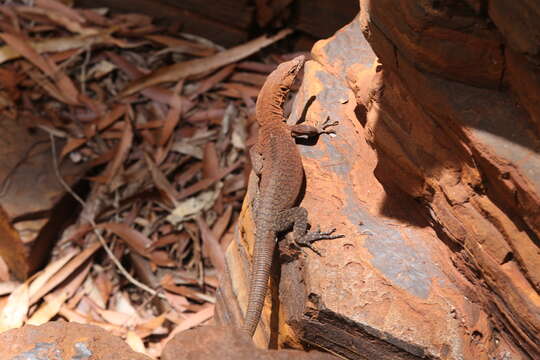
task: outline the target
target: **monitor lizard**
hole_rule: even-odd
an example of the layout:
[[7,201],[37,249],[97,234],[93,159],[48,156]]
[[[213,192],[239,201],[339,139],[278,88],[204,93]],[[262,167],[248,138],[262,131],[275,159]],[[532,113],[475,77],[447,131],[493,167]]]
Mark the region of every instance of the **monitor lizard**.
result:
[[307,211],[302,207],[295,206],[304,180],[304,172],[301,157],[293,137],[302,135],[313,136],[334,131],[325,129],[338,123],[325,122],[319,128],[304,124],[288,126],[285,122],[283,106],[293,82],[304,63],[304,56],[299,56],[291,60],[280,64],[267,78],[258,96],[256,104],[256,119],[260,126],[257,141],[250,151],[251,159],[257,185],[252,205],[255,228],[255,240],[247,308],[243,329],[252,337],[259,322],[267,290],[274,248],[277,241],[277,233],[293,228],[292,232],[294,244],[310,247],[313,251],[312,243],[317,240],[339,238],[343,235],[332,235],[335,229],[322,233],[319,228],[312,232],[307,232]]

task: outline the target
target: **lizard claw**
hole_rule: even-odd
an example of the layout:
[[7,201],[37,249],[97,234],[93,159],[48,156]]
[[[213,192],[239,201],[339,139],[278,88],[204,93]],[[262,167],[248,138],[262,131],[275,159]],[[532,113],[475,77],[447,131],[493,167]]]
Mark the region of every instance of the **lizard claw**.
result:
[[294,243],[298,246],[308,247],[310,249],[318,255],[321,256],[320,252],[313,247],[313,243],[319,240],[343,238],[345,236],[341,234],[331,235],[337,230],[334,228],[325,232],[320,231],[320,226],[317,226],[317,231],[312,231],[307,233],[299,239],[295,240]]
[[326,120],[325,120],[318,126],[318,130],[320,134],[334,134],[336,133],[335,129],[331,129],[327,130],[327,128],[331,127],[336,126],[339,124],[339,121],[330,121],[330,116],[327,116]]

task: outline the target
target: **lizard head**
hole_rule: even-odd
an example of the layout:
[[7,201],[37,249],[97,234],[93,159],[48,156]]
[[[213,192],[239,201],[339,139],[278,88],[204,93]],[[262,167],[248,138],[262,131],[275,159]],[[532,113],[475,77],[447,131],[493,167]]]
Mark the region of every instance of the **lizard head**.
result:
[[[278,80],[283,88],[286,88],[286,92],[285,97],[301,69],[305,61],[305,55],[301,55],[296,57],[289,61],[280,64],[274,72],[279,74],[281,78]],[[278,70],[283,69],[282,72]]]
[[259,94],[256,107],[257,119],[260,122],[266,121],[265,118],[276,116],[282,120],[283,120],[283,109],[282,107],[286,99],[292,85],[303,65],[306,58],[302,55],[288,61],[280,64],[267,78]]

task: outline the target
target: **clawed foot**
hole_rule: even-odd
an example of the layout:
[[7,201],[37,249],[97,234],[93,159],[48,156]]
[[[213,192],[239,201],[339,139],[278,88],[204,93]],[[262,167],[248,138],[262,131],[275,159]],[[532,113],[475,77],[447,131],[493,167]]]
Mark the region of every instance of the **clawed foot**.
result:
[[301,247],[307,247],[317,254],[317,255],[321,256],[319,251],[313,247],[313,243],[319,240],[332,239],[342,238],[345,236],[341,234],[331,235],[337,230],[334,228],[329,231],[323,232],[320,231],[320,226],[318,226],[316,231],[309,232],[300,238],[294,240],[294,243],[301,251],[305,253]]
[[319,126],[315,126],[304,124],[298,124],[290,126],[291,136],[299,138],[305,138],[316,137],[322,134],[334,134],[337,132],[333,129],[327,129],[337,125],[340,123],[337,121],[330,121],[330,117],[328,116],[325,121],[318,125]]
[[336,133],[335,129],[328,129],[327,131],[327,128],[339,125],[339,121],[332,121],[330,120],[330,116],[327,116],[326,120],[320,124],[317,128],[319,132],[319,134],[334,134]]

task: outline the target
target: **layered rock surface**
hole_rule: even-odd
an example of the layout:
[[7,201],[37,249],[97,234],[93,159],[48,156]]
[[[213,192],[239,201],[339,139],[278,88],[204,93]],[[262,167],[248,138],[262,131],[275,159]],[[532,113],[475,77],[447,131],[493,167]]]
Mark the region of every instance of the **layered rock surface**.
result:
[[[256,339],[260,345],[281,346],[315,345],[354,359],[530,359],[539,357],[540,289],[540,175],[539,38],[540,6],[532,1],[436,1],[362,1],[360,16],[330,39],[318,43],[312,51],[313,60],[306,64],[304,81],[293,106],[292,121],[297,120],[310,96],[317,96],[308,112],[307,121],[315,123],[329,117],[340,121],[335,138],[321,137],[315,146],[301,146],[306,174],[306,191],[301,204],[309,210],[311,223],[326,228],[336,227],[346,238],[317,244],[323,255],[281,256],[273,274],[272,289]],[[253,228],[247,204],[237,238],[227,253],[232,289],[244,306]],[[221,316],[228,322],[235,317]]]

